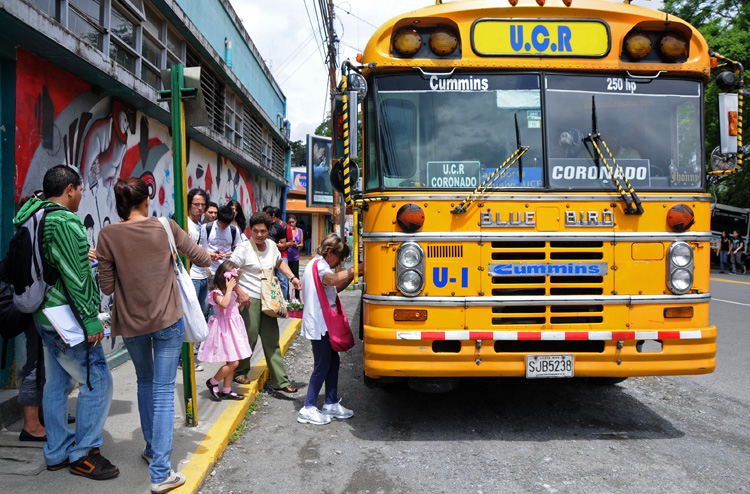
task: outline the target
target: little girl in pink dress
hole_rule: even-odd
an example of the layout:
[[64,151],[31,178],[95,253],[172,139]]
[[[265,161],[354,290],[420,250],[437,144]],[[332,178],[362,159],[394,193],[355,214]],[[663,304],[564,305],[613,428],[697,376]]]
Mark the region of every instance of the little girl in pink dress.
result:
[[[223,399],[242,400],[245,396],[233,392],[231,386],[234,370],[238,365],[240,360],[250,357],[252,353],[242,317],[240,316],[236,300],[237,294],[233,291],[239,277],[239,267],[231,261],[225,261],[217,268],[209,296],[209,301],[215,310],[208,322],[209,336],[203,343],[198,353],[198,360],[206,362],[226,362],[217,372],[214,377],[206,381],[212,400],[219,401]],[[218,387],[223,379],[223,389]]]

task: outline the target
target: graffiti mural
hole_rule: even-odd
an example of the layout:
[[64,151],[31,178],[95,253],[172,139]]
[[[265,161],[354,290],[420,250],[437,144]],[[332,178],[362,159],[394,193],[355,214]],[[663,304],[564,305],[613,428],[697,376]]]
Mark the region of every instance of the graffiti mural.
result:
[[[79,213],[89,233],[89,240],[93,248],[101,226],[118,221],[112,189],[117,179],[138,175],[150,186],[150,214],[157,216],[167,216],[173,213],[175,204],[172,167],[171,138],[167,127],[137,111],[126,103],[60,69],[31,53],[18,48],[17,57],[16,155],[16,201],[40,189],[45,171],[58,164],[66,164],[80,170],[84,191]],[[239,201],[247,216],[268,204],[279,205],[281,188],[236,166],[232,162],[193,142],[188,142],[187,188],[200,187],[208,191],[213,201],[221,205],[233,199]]]

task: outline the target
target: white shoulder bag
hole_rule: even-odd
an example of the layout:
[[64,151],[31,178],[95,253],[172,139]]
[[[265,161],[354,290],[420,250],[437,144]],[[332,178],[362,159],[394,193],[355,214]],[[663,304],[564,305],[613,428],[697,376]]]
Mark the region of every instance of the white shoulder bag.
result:
[[193,284],[188,273],[179,258],[173,234],[167,218],[159,217],[159,220],[166,231],[168,237],[173,260],[175,274],[180,294],[180,298],[183,310],[184,334],[183,342],[203,342],[208,336],[208,328]]

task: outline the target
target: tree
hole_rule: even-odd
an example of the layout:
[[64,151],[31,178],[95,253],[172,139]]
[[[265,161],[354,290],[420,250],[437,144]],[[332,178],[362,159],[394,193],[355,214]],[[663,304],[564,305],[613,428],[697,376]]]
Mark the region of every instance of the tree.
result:
[[307,149],[306,144],[299,140],[298,141],[290,142],[291,152],[292,152],[291,163],[292,167],[306,167]]
[[[676,16],[690,23],[700,31],[713,51],[732,60],[740,62],[747,69],[750,63],[750,3],[743,0],[666,0],[663,11]],[[718,202],[739,207],[750,207],[750,169],[724,178],[715,189]],[[718,95],[720,91],[712,79],[706,87],[705,98],[705,138],[706,160],[710,159],[711,152],[719,145]],[[744,98],[743,113],[747,115],[750,108],[749,98]],[[750,168],[750,155],[743,158],[743,168]],[[743,140],[746,144],[750,137],[750,128]]]

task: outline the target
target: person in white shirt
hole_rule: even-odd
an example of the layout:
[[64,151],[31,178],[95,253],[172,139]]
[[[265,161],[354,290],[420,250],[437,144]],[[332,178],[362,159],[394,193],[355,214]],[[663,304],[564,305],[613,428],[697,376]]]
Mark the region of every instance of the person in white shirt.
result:
[[[268,316],[262,312],[261,291],[261,278],[264,269],[270,270],[275,268],[291,279],[292,285],[298,290],[302,290],[302,282],[293,275],[287,263],[283,262],[275,242],[267,238],[273,220],[266,213],[258,212],[251,216],[249,222],[251,237],[249,241],[240,243],[229,259],[240,267],[240,278],[235,290],[238,295],[237,300],[246,329],[251,348],[254,352],[259,335],[262,341],[264,356],[268,365],[269,373],[275,389],[289,393],[296,393],[298,389],[291,384],[284,364],[279,342],[279,334],[278,319]],[[247,385],[250,381],[247,376],[250,369],[250,358],[239,361],[241,362],[234,372],[234,380],[238,383]]]
[[226,204],[218,209],[216,221],[201,225],[200,245],[208,252],[212,260],[209,270],[212,279],[220,263],[229,258],[234,250],[242,241],[242,235],[238,228],[230,225],[234,215],[233,209]]
[[[187,228],[188,236],[195,242],[200,245],[201,243],[201,220],[207,206],[209,199],[208,194],[203,189],[195,188],[189,191],[187,198],[188,205]],[[190,276],[196,291],[200,305],[204,315],[208,315],[208,283],[206,269],[195,265],[191,265]]]
[[[304,294],[304,313],[302,321],[302,334],[311,341],[314,359],[314,368],[310,378],[305,402],[297,417],[297,422],[318,425],[329,424],[332,418],[347,419],[353,416],[354,412],[342,406],[338,397],[337,389],[340,360],[338,353],[332,349],[321,303],[335,306],[337,293],[345,289],[353,280],[354,272],[352,268],[335,273],[334,269],[349,255],[349,247],[335,232],[325,237],[317,250],[317,256],[308,264],[303,276],[305,289]],[[316,288],[315,276],[319,277],[326,295],[326,300],[320,301]],[[325,382],[325,402],[321,411],[317,406],[318,395]]]

